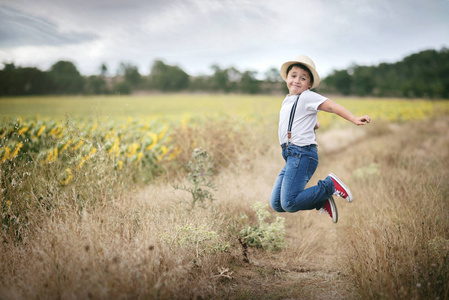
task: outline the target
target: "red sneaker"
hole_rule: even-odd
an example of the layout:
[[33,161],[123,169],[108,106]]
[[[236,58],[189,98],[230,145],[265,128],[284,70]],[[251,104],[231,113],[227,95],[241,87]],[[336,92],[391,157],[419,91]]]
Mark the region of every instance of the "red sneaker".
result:
[[331,195],[329,199],[327,200],[326,201],[324,207],[322,208],[320,214],[323,210],[324,211],[332,218],[333,223],[337,223],[338,221],[338,214],[336,205],[332,195]]
[[349,189],[337,176],[332,173],[329,174],[329,175],[333,181],[335,188],[334,196],[335,195],[341,197],[345,199],[349,202],[351,202],[353,201],[353,197]]

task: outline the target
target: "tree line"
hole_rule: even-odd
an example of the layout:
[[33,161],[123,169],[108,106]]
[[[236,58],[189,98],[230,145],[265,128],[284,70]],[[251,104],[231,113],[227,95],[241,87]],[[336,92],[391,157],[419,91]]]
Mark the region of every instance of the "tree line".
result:
[[[263,79],[258,79],[258,73],[254,71],[240,71],[234,67],[224,68],[217,65],[211,65],[211,75],[191,76],[178,66],[169,65],[160,60],[156,60],[152,64],[150,74],[146,76],[140,74],[136,65],[121,63],[115,76],[108,75],[108,68],[104,63],[100,66],[98,75],[86,76],[81,75],[74,64],[69,61],[57,61],[47,72],[31,67],[18,67],[11,63],[4,63],[4,67],[0,72],[0,96],[63,94],[129,94],[140,91],[181,92],[179,91],[257,94],[287,93],[286,87],[280,76],[278,68],[271,68],[264,73]],[[405,97],[412,98],[416,97],[449,99],[449,51],[446,47],[439,50],[427,50],[408,56],[396,63],[382,63],[376,66],[365,66],[353,65],[347,69],[335,70],[323,80],[317,91],[323,93],[364,96],[387,97]]]
[[396,63],[382,63],[376,66],[362,66],[354,65],[347,69],[341,70],[336,70],[323,80],[322,89],[329,93],[336,93],[346,95],[385,97],[430,98],[438,98],[449,99],[449,48],[443,48],[439,51],[435,50],[426,50],[411,55]]
[[150,75],[146,76],[141,75],[137,67],[131,64],[121,63],[115,76],[107,76],[108,70],[107,65],[101,64],[99,75],[82,76],[73,63],[69,61],[58,61],[46,72],[33,67],[17,67],[12,63],[4,63],[4,67],[0,72],[0,96],[63,94],[128,94],[139,91],[149,91],[172,92],[188,91],[195,92],[200,91],[230,93],[244,93],[249,94],[283,92],[284,86],[277,70],[273,68],[267,71],[264,80],[256,79],[257,72],[251,71],[242,72],[233,67],[223,68],[217,65],[212,66],[212,74],[203,76],[190,76],[178,66],[169,65],[160,60],[156,60],[151,67]]

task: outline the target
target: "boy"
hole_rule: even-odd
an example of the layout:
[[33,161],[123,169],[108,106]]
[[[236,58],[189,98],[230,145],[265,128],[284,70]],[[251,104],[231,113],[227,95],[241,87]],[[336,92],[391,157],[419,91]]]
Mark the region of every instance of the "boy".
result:
[[273,188],[270,200],[272,208],[278,212],[296,212],[300,210],[322,209],[328,213],[335,224],[338,220],[337,209],[332,195],[340,196],[350,202],[354,201],[349,189],[338,177],[331,173],[326,179],[319,181],[317,185],[304,189],[306,185],[314,173],[318,165],[318,158],[317,145],[315,137],[315,129],[318,128],[317,113],[321,111],[335,114],[357,125],[363,125],[369,123],[371,118],[367,115],[356,117],[344,107],[311,90],[319,86],[320,78],[313,61],[305,55],[300,55],[296,59],[282,64],[280,72],[282,77],[286,82],[289,93],[284,100],[281,107],[278,134],[280,144],[282,148],[282,154],[286,164],[278,176]]

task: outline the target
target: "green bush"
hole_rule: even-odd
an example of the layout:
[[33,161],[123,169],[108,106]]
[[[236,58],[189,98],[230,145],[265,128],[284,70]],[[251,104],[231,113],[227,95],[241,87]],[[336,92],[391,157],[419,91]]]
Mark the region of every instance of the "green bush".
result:
[[270,213],[266,210],[267,204],[261,202],[257,202],[251,205],[257,216],[259,225],[255,226],[250,226],[248,225],[240,231],[240,235],[245,243],[249,246],[271,251],[279,250],[286,247],[285,238],[286,231],[285,228],[285,218],[277,216],[274,222],[270,223],[265,220],[270,217]]

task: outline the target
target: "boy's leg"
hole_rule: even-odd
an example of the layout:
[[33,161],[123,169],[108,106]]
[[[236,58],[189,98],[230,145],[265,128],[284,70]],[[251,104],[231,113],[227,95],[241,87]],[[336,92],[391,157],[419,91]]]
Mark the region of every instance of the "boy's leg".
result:
[[318,161],[317,157],[305,154],[298,156],[289,156],[285,168],[281,191],[281,205],[284,211],[295,212],[301,210],[319,209],[323,207],[326,200],[333,194],[333,183],[330,177],[324,180],[320,180],[316,186],[311,187],[304,189],[310,179],[318,166]]
[[285,212],[281,205],[281,189],[284,175],[285,171],[285,166],[284,166],[277,178],[273,187],[270,199],[270,204],[273,209],[277,212]]
[[332,194],[332,183],[327,179],[323,180],[319,180],[317,185],[305,189],[298,194],[294,202],[294,206],[292,207],[293,211],[319,209],[323,208],[326,202]]

